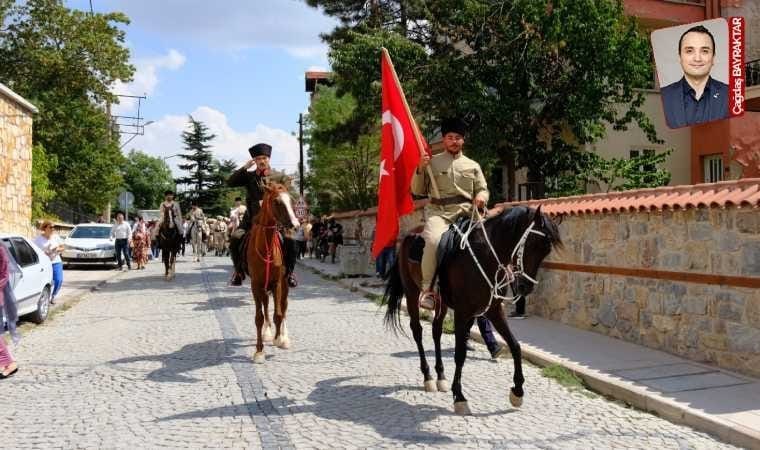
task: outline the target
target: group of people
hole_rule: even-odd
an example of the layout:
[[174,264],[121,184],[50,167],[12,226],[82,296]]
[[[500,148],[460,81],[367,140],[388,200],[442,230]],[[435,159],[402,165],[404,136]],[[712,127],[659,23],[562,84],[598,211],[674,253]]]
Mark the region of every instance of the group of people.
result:
[[296,237],[299,241],[300,251],[298,256],[303,257],[308,253],[309,257],[315,257],[320,259],[324,262],[329,254],[331,261],[334,264],[338,247],[344,244],[343,237],[343,226],[333,218],[321,217],[323,218],[315,218],[302,226],[303,231],[299,240],[299,232]]

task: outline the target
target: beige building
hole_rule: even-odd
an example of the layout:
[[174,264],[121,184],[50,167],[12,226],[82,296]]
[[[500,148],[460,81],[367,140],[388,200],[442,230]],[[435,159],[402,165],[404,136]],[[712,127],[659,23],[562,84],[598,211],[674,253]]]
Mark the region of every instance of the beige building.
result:
[[32,232],[31,215],[32,191],[31,187],[32,167],[32,136],[33,114],[38,112],[37,108],[0,82],[0,233],[16,233],[29,236]]

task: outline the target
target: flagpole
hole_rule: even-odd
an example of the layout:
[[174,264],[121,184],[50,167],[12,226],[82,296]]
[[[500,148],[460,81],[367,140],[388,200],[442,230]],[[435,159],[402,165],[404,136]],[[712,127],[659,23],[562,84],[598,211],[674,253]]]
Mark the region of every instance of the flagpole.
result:
[[[397,75],[394,65],[386,48],[382,46],[382,52],[389,65],[395,81],[400,91],[404,107],[411,124],[414,124],[413,131],[416,141],[422,157],[427,156],[421,139],[420,132],[412,115],[404,93],[403,88]],[[426,167],[431,183],[431,187],[435,198],[440,198],[440,195],[437,184],[435,180],[431,166],[428,164]]]

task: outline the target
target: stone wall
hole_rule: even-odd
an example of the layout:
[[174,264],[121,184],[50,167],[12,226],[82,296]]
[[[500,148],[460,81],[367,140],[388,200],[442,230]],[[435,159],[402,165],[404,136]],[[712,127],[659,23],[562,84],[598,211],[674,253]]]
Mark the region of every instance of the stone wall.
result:
[[0,90],[0,233],[16,233],[29,236],[32,232],[31,221],[31,202],[32,198],[31,185],[32,161],[32,117],[30,111]]
[[[534,314],[607,335],[756,376],[760,376],[760,289],[680,281],[658,278],[590,273],[553,269],[542,269],[539,274],[540,285],[528,301],[529,310]],[[611,214],[591,214],[566,217],[560,226],[565,248],[551,255],[549,261],[576,264],[584,267],[648,269],[673,272],[751,277],[760,281],[760,209],[723,209],[715,208],[672,211]]]

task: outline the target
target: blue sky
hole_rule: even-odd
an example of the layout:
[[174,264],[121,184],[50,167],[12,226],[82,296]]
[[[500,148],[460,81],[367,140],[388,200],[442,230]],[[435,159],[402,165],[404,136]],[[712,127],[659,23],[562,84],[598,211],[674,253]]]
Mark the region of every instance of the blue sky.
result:
[[[218,137],[213,144],[216,157],[242,162],[247,159],[247,148],[258,142],[269,142],[274,146],[273,163],[275,167],[289,171],[295,170],[298,157],[298,145],[291,132],[296,131],[298,114],[308,107],[308,96],[304,91],[304,71],[327,67],[326,48],[319,38],[319,33],[331,31],[336,22],[299,0],[227,0],[215,2],[207,0],[92,0],[94,12],[122,11],[133,21],[126,29],[126,37],[137,71],[133,82],[114,86],[115,93],[149,96],[142,109],[142,116],[153,123],[145,128],[145,136],[138,136],[125,147],[124,152],[134,147],[156,156],[168,156],[181,151],[180,134],[186,126],[188,113],[205,122]],[[131,102],[124,102],[115,109],[121,115],[134,115],[136,108]],[[89,0],[67,0],[67,6],[89,10]],[[174,167],[179,160],[175,158],[167,161]]]

